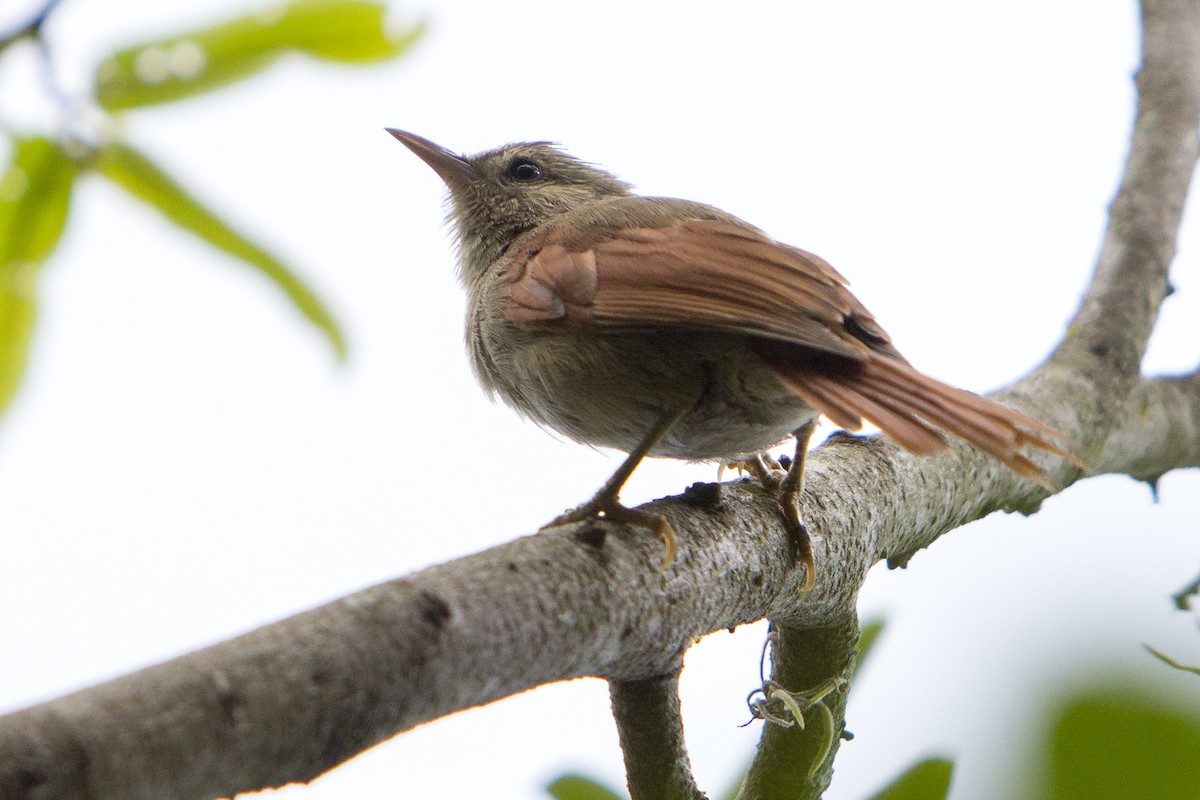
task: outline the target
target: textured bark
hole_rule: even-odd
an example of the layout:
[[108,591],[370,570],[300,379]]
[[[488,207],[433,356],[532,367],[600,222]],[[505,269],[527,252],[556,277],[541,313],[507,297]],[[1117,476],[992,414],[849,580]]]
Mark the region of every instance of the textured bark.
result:
[[609,684],[613,710],[625,759],[630,793],[632,797],[654,798],[658,800],[706,800],[693,781],[684,741],[678,687],[679,672],[660,677],[634,681],[614,681]]
[[821,726],[819,714],[807,714],[805,727],[765,724],[753,765],[738,796],[740,800],[752,798],[787,798],[791,800],[808,800],[821,797],[832,778],[832,764],[842,737],[848,694],[845,689],[854,670],[859,634],[857,619],[851,611],[824,627],[803,629],[775,628],[772,635],[773,680],[781,686],[800,691],[810,691],[826,682],[835,681],[840,684],[820,701],[828,710],[827,719],[832,719],[831,727]]
[[[657,749],[626,754],[635,798],[698,796],[687,769],[674,677],[689,643],[710,632],[769,617],[780,635],[773,659],[775,683],[796,692],[851,670],[854,600],[868,569],[881,558],[900,564],[944,533],[999,509],[1035,512],[1047,492],[964,445],[936,457],[917,459],[882,440],[838,435],[810,455],[804,504],[819,567],[815,589],[805,595],[774,500],[754,484],[696,485],[682,495],[648,505],[672,520],[680,550],[670,570],[659,572],[660,542],[643,531],[596,523],[530,536],[365,590],[212,647],[0,718],[0,798],[210,798],[311,779],[363,750],[423,722],[553,681],[589,675],[610,679],[623,743],[658,741]],[[1144,63],[1138,75],[1139,102],[1127,166],[1092,282],[1063,341],[1049,361],[997,397],[1070,435],[1094,473],[1121,472],[1152,483],[1170,469],[1200,466],[1200,375],[1142,379],[1138,369],[1161,302],[1197,149],[1200,112],[1200,0],[1144,0]],[[829,782],[832,756],[809,774],[816,741],[769,725],[742,797],[817,797]],[[1066,486],[1082,476],[1070,465],[1045,455],[1038,460]],[[840,732],[846,696],[838,689],[825,701]]]

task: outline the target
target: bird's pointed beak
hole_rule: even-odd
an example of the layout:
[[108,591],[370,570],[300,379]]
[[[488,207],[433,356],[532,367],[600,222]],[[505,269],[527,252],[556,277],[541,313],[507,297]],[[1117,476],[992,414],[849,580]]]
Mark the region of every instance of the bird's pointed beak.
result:
[[452,189],[464,186],[477,178],[478,174],[474,166],[464,158],[429,140],[408,132],[392,128],[384,129],[420,158],[441,177],[446,184]]

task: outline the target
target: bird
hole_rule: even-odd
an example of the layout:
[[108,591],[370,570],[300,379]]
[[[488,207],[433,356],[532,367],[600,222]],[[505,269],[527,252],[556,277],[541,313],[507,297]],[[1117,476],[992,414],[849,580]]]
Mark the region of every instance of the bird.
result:
[[[601,518],[654,530],[665,542],[664,570],[674,560],[675,533],[662,515],[621,505],[618,494],[640,461],[649,456],[744,467],[774,490],[798,559],[805,567],[803,590],[812,589],[816,573],[811,540],[799,510],[805,455],[813,429],[821,414],[849,431],[871,422],[899,446],[921,457],[947,449],[946,433],[965,440],[1051,492],[1058,488],[1052,476],[1028,455],[1032,447],[1082,465],[1057,431],[1013,409],[927,376],[912,367],[834,267],[815,254],[775,240],[751,224],[710,205],[681,199],[637,195],[630,184],[548,142],[520,142],[465,156],[405,130],[385,129],[436,172],[448,189],[448,218],[457,246],[457,276],[467,294],[466,343],[475,376],[486,392],[530,420],[581,443],[628,452],[625,461],[591,499],[552,520],[543,529]],[[765,452],[793,436],[796,454],[785,473]]]

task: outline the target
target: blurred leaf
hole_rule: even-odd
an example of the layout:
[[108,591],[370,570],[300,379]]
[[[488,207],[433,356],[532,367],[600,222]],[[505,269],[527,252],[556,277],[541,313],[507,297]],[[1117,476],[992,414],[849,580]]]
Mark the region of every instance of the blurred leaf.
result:
[[1195,674],[1200,675],[1200,667],[1186,665],[1176,660],[1156,649],[1148,645],[1143,645],[1149,652],[1165,663],[1179,670],[1189,672]]
[[327,336],[339,359],[345,356],[345,341],[339,325],[322,302],[305,283],[278,259],[244,237],[189,194],[165,172],[143,155],[127,145],[115,143],[105,146],[97,155],[96,166],[103,175],[132,195],[154,207],[169,220],[200,237],[214,246],[250,264],[283,290],[299,310]]
[[566,774],[553,781],[547,788],[547,792],[556,800],[623,800],[623,796],[604,785],[592,779],[576,774]]
[[1051,799],[1058,800],[1199,800],[1200,791],[1200,721],[1184,718],[1123,694],[1115,692],[1084,697],[1064,709],[1053,728],[1050,750],[1051,768]]
[[77,163],[55,143],[44,137],[14,140],[10,164],[0,177],[0,413],[6,408],[16,393],[24,371],[37,308],[37,281],[41,266],[50,255],[61,237],[68,214],[72,187],[78,170]]
[[861,624],[856,658],[853,675],[857,676],[867,658],[871,652],[884,628],[885,622],[881,617]]
[[953,772],[953,762],[945,759],[932,758],[918,762],[882,790],[872,796],[870,800],[944,800],[948,795]]
[[406,50],[423,32],[419,24],[402,32],[390,33],[385,25],[385,6],[359,0],[299,0],[289,3],[270,6],[254,14],[211,27],[124,49],[102,62],[95,76],[96,96],[101,106],[111,111],[172,101],[215,89],[263,71],[285,53],[300,52],[319,59],[347,63],[376,62],[396,57]]

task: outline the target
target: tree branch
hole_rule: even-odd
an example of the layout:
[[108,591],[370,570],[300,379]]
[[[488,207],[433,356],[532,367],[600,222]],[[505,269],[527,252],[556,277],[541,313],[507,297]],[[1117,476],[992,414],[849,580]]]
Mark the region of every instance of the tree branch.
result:
[[40,38],[42,29],[48,20],[50,15],[62,0],[45,0],[42,6],[25,22],[20,24],[6,33],[0,33],[0,53],[16,42],[30,38]]
[[[1129,155],[1091,282],[1062,342],[1046,364],[1000,395],[1004,401],[1054,425],[1083,447],[1096,472],[1117,470],[1154,483],[1169,469],[1197,465],[1200,453],[1200,381],[1195,377],[1140,381],[1139,368],[1163,298],[1169,295],[1168,268],[1174,256],[1185,201],[1200,147],[1200,4],[1195,0],[1143,0],[1143,62],[1137,78],[1138,104]],[[1025,494],[1011,473],[996,474],[996,464],[983,461],[980,454],[959,449],[960,473],[943,475],[947,483],[927,479],[942,463],[914,464],[912,458],[894,451],[889,460],[909,473],[888,486],[899,494],[884,498],[897,509],[888,519],[897,544],[889,545],[882,536],[880,554],[899,564],[944,533],[945,514],[956,508],[972,514],[996,500],[1002,508],[1033,511],[1042,498]],[[769,745],[781,735],[768,725],[742,797],[820,797],[820,792],[795,772],[796,759],[778,758]],[[774,679],[787,687],[805,684],[812,676],[798,667],[809,657],[804,648],[788,648],[776,662]],[[972,482],[954,478],[976,474],[982,508],[939,487],[967,488]],[[915,488],[932,503],[925,508],[900,508]],[[1059,464],[1058,474],[1066,486],[1081,475]],[[935,523],[902,531],[905,520]],[[936,500],[951,494],[939,514]]]
[[1200,467],[1200,372],[1186,376],[1168,377],[1141,381],[1130,393],[1118,414],[1118,419],[1107,438],[1100,456],[1094,463],[1093,474],[1110,473],[1125,474],[1154,486],[1166,472],[1183,467]]
[[[196,653],[0,718],[0,797],[207,798],[311,779],[363,750],[420,723],[554,681],[593,674],[610,680],[624,741],[646,725],[670,741],[668,767],[656,774],[629,752],[632,786],[661,786],[664,773],[680,797],[690,790],[672,679],[689,644],[705,634],[767,617],[781,632],[772,679],[793,692],[847,671],[852,655],[854,601],[867,570],[882,557],[899,564],[943,533],[997,509],[1035,511],[1047,492],[964,445],[936,457],[917,459],[878,439],[838,435],[810,455],[803,515],[816,534],[816,589],[805,595],[774,500],[754,485],[700,486],[647,507],[670,518],[680,549],[669,571],[657,571],[658,539],[614,524],[589,524],[524,538],[377,586]],[[1151,482],[1170,469],[1200,464],[1200,379],[1196,375],[1141,381],[1138,366],[1166,288],[1166,275],[1196,154],[1200,96],[1200,5],[1194,0],[1146,0],[1138,111],[1128,163],[1091,285],[1065,338],[1049,361],[999,397],[1062,430],[1078,442],[1096,472],[1123,472]],[[776,756],[797,744],[769,729],[743,797],[776,796],[769,788],[796,776],[796,763]],[[1066,485],[1079,477],[1078,469],[1045,455],[1041,462]],[[818,796],[830,773],[823,763],[797,797]],[[827,698],[835,732],[841,730],[844,696],[839,690]],[[641,720],[634,711],[644,702],[660,710]]]
[[685,747],[678,689],[679,672],[642,680],[610,682],[610,693],[628,778],[628,784],[632,800],[706,800],[692,778],[690,764]]
[[802,800],[820,798],[832,779],[834,758],[842,738],[848,693],[845,688],[854,669],[859,633],[857,618],[851,609],[825,627],[804,629],[780,628],[772,630],[773,666],[772,682],[786,688],[807,687],[807,691],[829,692],[818,700],[825,708],[805,715],[805,727],[766,723],[752,767],[738,796],[740,800],[752,798],[792,798]]
[[1142,0],[1142,64],[1137,74],[1138,102],[1128,157],[1119,190],[1110,208],[1110,217],[1093,277],[1067,333],[1051,361],[1081,372],[1105,388],[1117,381],[1130,382],[1136,375],[1162,300],[1169,294],[1167,271],[1176,251],[1176,242],[1185,200],[1200,146],[1197,135],[1200,118],[1200,11],[1193,0]]

